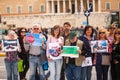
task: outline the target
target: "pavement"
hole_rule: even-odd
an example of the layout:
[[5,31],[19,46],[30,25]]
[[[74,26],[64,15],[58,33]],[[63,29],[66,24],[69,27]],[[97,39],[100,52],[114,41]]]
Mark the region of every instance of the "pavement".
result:
[[[6,77],[6,71],[4,61],[4,57],[0,57],[0,80],[7,80]],[[95,67],[93,67],[92,72],[92,79],[90,80],[96,80],[96,76]],[[29,80],[29,72],[30,74],[29,70],[27,74],[27,79]],[[44,72],[47,73],[48,73],[48,71]],[[48,80],[50,80],[49,77]],[[110,80],[109,78],[108,80]]]

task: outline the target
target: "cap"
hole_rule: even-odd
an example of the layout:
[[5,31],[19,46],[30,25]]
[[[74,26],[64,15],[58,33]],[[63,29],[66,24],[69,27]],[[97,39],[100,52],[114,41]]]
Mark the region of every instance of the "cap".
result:
[[73,32],[70,32],[69,37],[69,39],[73,39],[77,34],[76,35],[75,31],[71,31]]

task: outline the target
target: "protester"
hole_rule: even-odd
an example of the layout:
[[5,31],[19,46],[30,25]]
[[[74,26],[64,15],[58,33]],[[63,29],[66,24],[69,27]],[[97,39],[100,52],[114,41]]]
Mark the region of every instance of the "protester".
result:
[[112,44],[114,40],[114,36],[116,28],[116,26],[115,25],[111,25],[109,28],[109,33],[107,38],[109,42],[110,47],[109,50],[111,53],[112,49]]
[[[110,45],[109,50],[110,54],[112,51],[112,45],[114,40],[114,36],[116,28],[116,26],[114,25],[110,25],[109,30],[108,28],[109,33],[107,38],[109,42],[109,47]],[[114,78],[114,75],[116,74],[110,74],[115,72],[113,72],[114,70],[113,69],[111,70],[112,67],[114,67],[114,64],[113,66],[111,62],[110,69],[111,73],[109,74],[110,76],[109,75],[110,79],[111,80],[115,79]],[[113,71],[112,72],[112,70],[113,70]],[[111,77],[111,75],[112,75],[112,76]],[[113,78],[112,79],[112,77],[113,77]]]
[[40,80],[44,80],[44,72],[42,67],[41,58],[42,57],[41,54],[46,47],[45,43],[45,39],[46,40],[44,35],[40,34],[41,30],[41,24],[37,23],[36,22],[33,26],[32,31],[33,34],[39,34],[39,39],[43,41],[41,43],[41,41],[39,42],[43,45],[42,46],[38,45],[38,47],[36,43],[36,45],[32,45],[32,43],[26,42],[26,40],[24,45],[27,52],[29,49],[29,60],[30,74],[30,80],[35,80],[36,68],[38,69],[39,75]]
[[[48,37],[47,44],[47,52],[46,50],[47,54],[46,53],[47,56],[49,65],[50,75],[50,80],[60,80],[60,75],[62,66],[63,60],[61,56],[59,56],[61,53],[60,48],[61,50],[61,48],[64,44],[64,40],[62,36],[60,36],[60,26],[59,25],[55,25],[52,29],[51,34],[52,35]],[[59,45],[60,47],[56,49],[58,50],[55,50],[55,53],[51,53],[50,50],[50,46],[48,46],[52,43],[57,43],[55,44],[59,43],[58,44],[57,48]],[[57,58],[58,59],[53,59],[53,58]]]
[[[106,52],[96,52],[95,58],[96,60],[95,59],[96,63],[95,68],[96,68],[97,80],[108,80],[108,71],[110,63],[110,55],[109,51],[104,51]],[[104,28],[100,29],[98,32],[98,36],[97,40],[107,41],[108,43],[106,43],[106,46],[110,47],[109,46],[109,40],[108,42],[107,35],[108,33],[106,29]],[[101,48],[101,46],[98,47]],[[102,47],[103,47],[103,46],[102,45]]]
[[119,71],[120,65],[120,29],[118,29],[115,31],[114,40],[115,38],[113,45],[112,46],[112,50],[113,48],[111,55],[112,53],[112,62],[113,63],[110,65],[115,67],[111,67],[112,74],[115,74],[113,75],[112,76],[112,80],[120,80],[120,69]]
[[[95,40],[94,36],[93,33],[94,35],[94,30],[92,26],[86,26],[82,36],[81,36],[78,38],[84,42],[84,47],[85,45],[84,50],[84,58],[83,56],[84,61],[87,57],[89,57],[93,58],[93,53],[92,55],[91,50],[90,41],[91,41]],[[93,65],[89,66],[82,67],[82,75],[81,73],[82,79],[80,80],[91,80],[91,74],[92,76],[91,72],[92,70],[92,66]]]
[[[69,22],[66,22],[63,24],[63,30],[64,31],[62,35],[64,37],[64,41],[66,41],[66,39],[68,39],[69,34],[71,29],[71,24]],[[65,42],[64,43],[65,43]]]
[[[6,49],[2,50],[6,52],[5,63],[7,74],[7,80],[14,80],[12,79],[17,80],[18,80],[18,58],[17,54],[19,50],[20,52],[20,48],[19,43],[17,39],[17,35],[13,30],[9,30],[7,35],[4,40],[17,40],[17,45],[15,46],[19,48],[15,51],[6,51],[4,50]],[[9,48],[13,48],[11,47],[13,46],[9,45],[8,44]]]
[[78,58],[74,58],[66,57],[66,66],[65,73],[67,80],[81,80],[81,70],[82,58],[82,54],[81,56],[82,52],[81,53],[82,50],[83,42],[79,40],[78,41],[77,35],[74,31],[69,34],[69,39],[66,40],[65,45],[66,46],[78,46],[79,49],[78,50],[79,57]]
[[[65,22],[63,25],[63,31],[62,35],[64,38],[64,46],[65,44],[65,43],[68,38],[70,32],[71,26],[72,25],[68,22]],[[66,65],[65,60],[63,57],[63,63],[62,67],[60,80],[65,80],[65,74],[64,73]]]
[[29,68],[29,52],[26,51],[24,47],[24,42],[23,42],[25,35],[27,31],[25,28],[20,28],[18,31],[18,39],[20,44],[21,50],[21,52],[17,55],[19,55],[19,59],[22,60],[23,60],[23,65],[20,67],[23,67],[23,71],[21,71],[19,72],[20,80],[25,79],[26,79],[26,74]]

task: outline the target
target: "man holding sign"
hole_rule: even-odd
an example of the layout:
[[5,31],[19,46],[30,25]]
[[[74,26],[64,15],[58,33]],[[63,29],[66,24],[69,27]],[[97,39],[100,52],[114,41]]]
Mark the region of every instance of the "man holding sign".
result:
[[46,47],[45,42],[46,40],[44,36],[40,33],[41,31],[41,25],[38,23],[37,23],[33,25],[32,32],[34,33],[28,34],[30,33],[26,34],[26,42],[24,42],[28,44],[25,44],[25,49],[28,50],[29,50],[30,58],[29,56],[30,70],[30,80],[35,80],[35,77],[36,67],[38,67],[40,80],[44,80],[44,74],[41,63],[41,55],[43,51]]
[[[72,54],[71,52],[69,57],[67,56],[65,60],[66,60],[66,65],[67,63],[66,67],[65,72],[67,80],[81,80],[81,75],[80,77],[81,73],[81,69],[82,59],[82,54],[81,56],[82,52],[81,49],[82,51],[83,42],[79,40],[78,39],[75,32],[71,32],[69,35],[69,39],[67,41],[66,39],[65,46],[71,46],[72,48],[72,45],[74,50],[77,50],[73,52],[73,55],[76,55],[77,53],[78,57],[74,56],[76,57],[70,55]],[[67,55],[69,54],[65,52],[67,52],[69,52],[65,50],[63,45],[63,49],[62,56],[66,56],[63,54],[66,53]],[[75,47],[77,48],[74,48]]]

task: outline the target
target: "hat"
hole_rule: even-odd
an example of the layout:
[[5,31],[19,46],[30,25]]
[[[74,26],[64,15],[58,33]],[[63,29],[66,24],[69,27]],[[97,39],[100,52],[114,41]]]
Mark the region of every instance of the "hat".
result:
[[76,35],[75,31],[71,31],[73,32],[70,32],[69,37],[69,39],[73,39],[77,34]]

